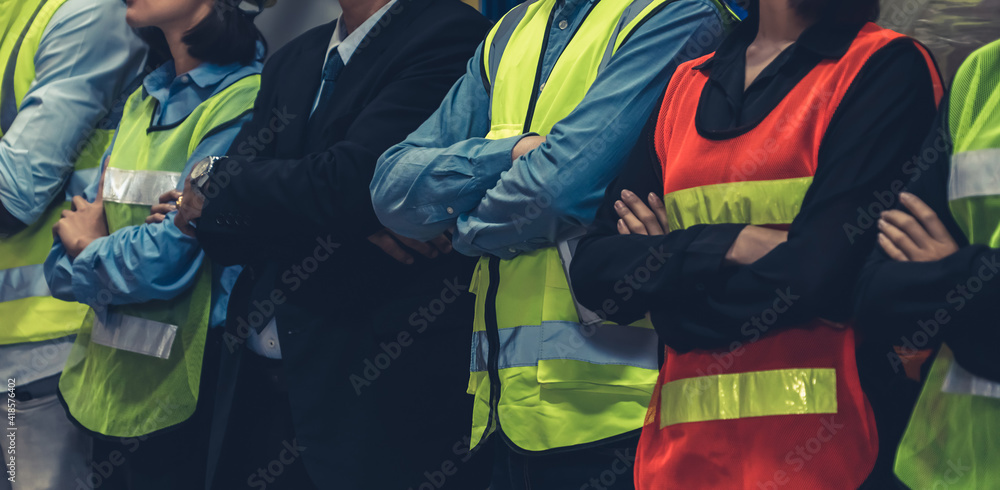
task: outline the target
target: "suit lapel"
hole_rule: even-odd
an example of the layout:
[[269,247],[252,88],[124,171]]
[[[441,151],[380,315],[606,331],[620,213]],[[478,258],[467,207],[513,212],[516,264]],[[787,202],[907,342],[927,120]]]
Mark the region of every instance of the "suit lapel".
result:
[[307,139],[310,115],[315,99],[320,87],[322,72],[330,40],[336,25],[335,21],[323,26],[314,33],[315,37],[303,48],[286,60],[283,67],[288,73],[279,75],[279,79],[289,85],[278,88],[277,102],[274,106],[280,110],[286,108],[287,113],[295,116],[287,127],[287,136],[278,139],[289,144],[281,144],[284,153],[290,152],[295,155],[300,152]]
[[399,0],[387,10],[362,41],[339,76],[331,110],[332,114],[339,114],[346,110],[350,104],[362,104],[368,102],[356,96],[355,92],[359,90],[370,89],[370,84],[364,82],[373,76],[373,70],[383,54],[390,48],[406,41],[402,36],[406,29],[428,5],[428,0]]

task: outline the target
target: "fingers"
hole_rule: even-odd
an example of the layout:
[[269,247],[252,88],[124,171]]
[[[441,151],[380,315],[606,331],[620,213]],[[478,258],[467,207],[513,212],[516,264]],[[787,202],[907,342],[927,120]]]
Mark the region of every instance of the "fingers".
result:
[[651,209],[652,210],[664,233],[669,233],[670,229],[667,216],[667,212],[662,198],[654,193],[650,193],[647,199]]
[[635,216],[631,210],[623,201],[620,200],[615,202],[615,210],[620,218],[619,222],[625,225],[626,229],[632,234],[649,235],[641,221]]
[[182,196],[182,192],[177,190],[171,190],[164,193],[159,196],[159,203],[163,204],[175,202]]
[[429,242],[433,245],[442,253],[445,254],[450,253],[453,249],[451,241],[446,235],[442,234]]
[[390,234],[402,243],[402,244],[428,258],[437,258],[438,252],[434,245],[399,235],[391,231]]
[[66,218],[70,216],[75,210],[74,211],[68,210],[63,210],[61,213],[61,218]]
[[167,214],[177,209],[176,205],[169,203],[159,204],[151,206],[151,214]]
[[631,233],[628,227],[625,223],[623,219],[619,219],[617,223],[617,228],[620,235],[627,235],[631,234]]
[[160,213],[155,213],[146,217],[145,222],[147,224],[162,223],[165,219],[167,215]]
[[641,222],[643,227],[648,235],[662,235],[664,232],[657,218],[648,205],[632,192],[628,190],[623,190],[621,194],[622,200],[636,218]]
[[90,204],[88,201],[81,196],[78,195],[73,197],[71,201],[72,205],[72,209],[75,211],[81,209],[86,206]]
[[368,240],[384,252],[397,261],[408,265],[414,263],[414,258],[408,253],[385,231],[381,231],[368,237]]
[[930,236],[939,241],[947,241],[952,239],[951,235],[934,210],[915,195],[907,192],[900,193],[900,200],[915,218],[916,217]]
[[879,230],[892,244],[899,251],[909,260],[919,252],[920,248],[911,237],[909,234],[885,219],[879,219]]
[[[920,247],[927,247],[934,240],[927,231],[917,219],[905,212],[898,210],[892,210],[881,213],[881,221],[887,222],[907,235],[909,239]],[[888,235],[897,245],[901,245],[899,241],[893,236]]]
[[897,261],[906,262],[910,260],[906,256],[885,234],[881,233],[878,236],[878,240],[879,244],[889,257]]

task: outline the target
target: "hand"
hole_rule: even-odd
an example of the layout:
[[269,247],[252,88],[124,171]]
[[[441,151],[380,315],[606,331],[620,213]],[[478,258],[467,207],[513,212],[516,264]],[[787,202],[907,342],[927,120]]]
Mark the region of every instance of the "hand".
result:
[[647,197],[648,205],[632,192],[626,189],[621,192],[621,200],[615,202],[615,209],[620,218],[617,225],[619,234],[624,235],[632,234],[647,235],[666,235],[669,231],[666,210],[662,199],[654,193],[650,193]]
[[743,228],[735,241],[725,256],[726,263],[733,265],[750,265],[769,253],[776,247],[787,240],[787,231],[773,229],[750,225]]
[[196,237],[196,230],[190,224],[191,221],[201,217],[204,202],[204,198],[201,193],[193,189],[190,177],[186,177],[183,193],[180,198],[179,204],[176,208],[178,211],[174,218],[175,225],[185,234],[191,237]]
[[386,228],[368,237],[368,240],[397,261],[409,265],[415,261],[409,251],[415,251],[428,258],[436,258],[439,252],[443,254],[450,253],[452,249],[451,240],[445,235],[441,235],[426,243],[397,234]]
[[915,195],[903,191],[900,196],[900,200],[909,211],[909,214],[899,210],[892,210],[883,212],[879,221],[879,244],[892,259],[899,261],[927,262],[939,260],[958,251],[958,246],[934,211]]
[[64,210],[61,215],[61,219],[53,226],[53,235],[59,238],[71,259],[75,259],[90,243],[99,238],[110,235],[103,205],[103,196],[104,180],[106,173],[106,169],[99,182],[96,199],[92,204],[81,196],[75,196],[72,200],[72,210]]
[[177,207],[174,203],[181,197],[182,193],[176,190],[171,190],[159,196],[159,204],[152,206],[150,215],[146,218],[145,223],[149,224],[162,222],[166,217],[165,215],[177,209]]
[[522,156],[535,149],[546,141],[546,137],[534,135],[524,136],[521,140],[520,139],[513,149],[511,155],[512,162],[517,160]]

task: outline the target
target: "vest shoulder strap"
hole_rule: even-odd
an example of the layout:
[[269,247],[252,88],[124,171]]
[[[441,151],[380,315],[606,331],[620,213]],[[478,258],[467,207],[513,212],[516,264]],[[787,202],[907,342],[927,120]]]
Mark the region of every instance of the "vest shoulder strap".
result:
[[253,112],[253,107],[259,87],[261,77],[258,73],[241,78],[203,103],[205,108],[195,127],[188,152],[189,156],[202,141],[224,129],[230,127],[247,114]]
[[[483,62],[481,67],[484,86],[489,93],[496,77],[504,50],[517,26],[522,21],[529,6],[540,0],[528,0],[515,7],[502,18],[483,44],[483,51],[481,55]],[[632,0],[631,4],[624,10],[607,47],[597,72],[603,71],[616,51],[630,38],[632,34],[648,20],[675,0]],[[727,22],[738,21],[746,17],[746,12],[736,6],[731,6],[727,0],[714,0]]]
[[523,19],[529,6],[540,0],[529,0],[517,5],[502,17],[483,44],[481,57],[483,61],[482,67],[482,75],[484,86],[487,92],[491,92],[491,87],[498,71],[500,61],[502,54],[514,31]]
[[17,64],[17,60],[24,40],[31,28],[35,20],[45,6],[48,0],[42,0],[32,14],[18,38],[15,44],[3,73],[2,90],[0,93],[0,134],[6,133],[10,128],[17,116],[19,109],[14,88],[14,81]]
[[996,112],[1000,107],[1000,97],[996,97],[1000,90],[1000,71],[1000,39],[974,51],[960,67],[953,82],[949,99],[949,112],[947,122],[949,132],[957,152],[982,149],[973,141],[981,137],[982,128],[992,128],[1000,126],[1000,115]]

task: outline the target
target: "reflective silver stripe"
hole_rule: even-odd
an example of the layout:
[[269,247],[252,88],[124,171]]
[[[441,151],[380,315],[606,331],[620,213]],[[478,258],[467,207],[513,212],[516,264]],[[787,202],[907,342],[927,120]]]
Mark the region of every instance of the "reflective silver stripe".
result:
[[84,194],[85,189],[93,183],[99,177],[100,168],[88,168],[90,169],[75,170],[71,176],[66,189],[66,196],[67,200],[71,200],[75,196]]
[[614,51],[614,47],[623,29],[631,22],[647,7],[656,0],[635,0],[624,11],[615,30],[612,35],[598,69],[598,73],[602,73],[610,61]]
[[127,204],[146,205],[151,206],[158,203],[159,196],[165,192],[176,188],[182,176],[179,172],[154,171],[150,170],[126,170],[109,167],[105,179],[103,196],[105,201]]
[[946,393],[964,395],[969,395],[1000,399],[1000,383],[984,378],[975,375],[961,367],[958,363],[951,359],[951,364],[941,390]]
[[91,335],[91,340],[95,343],[109,347],[163,359],[169,358],[173,342],[178,330],[178,326],[106,311],[97,314]]
[[964,198],[982,196],[1000,195],[1000,149],[983,149],[954,154],[951,159],[951,171],[949,181],[949,200],[953,201]]
[[0,302],[7,302],[32,297],[45,297],[51,295],[44,276],[42,264],[0,270]]
[[570,292],[581,324],[585,325],[589,325],[601,323],[604,320],[596,313],[587,308],[577,301],[570,279],[570,268],[572,259],[579,241],[582,235],[566,240],[561,241],[557,244],[557,248],[568,283],[570,283]]
[[[621,365],[653,370],[658,370],[657,339],[655,330],[638,327],[610,324],[583,326],[573,322],[553,321],[541,325],[499,329],[499,369],[537,365],[540,360],[567,359],[602,365]],[[474,332],[470,371],[486,371],[489,347],[486,332]]]

